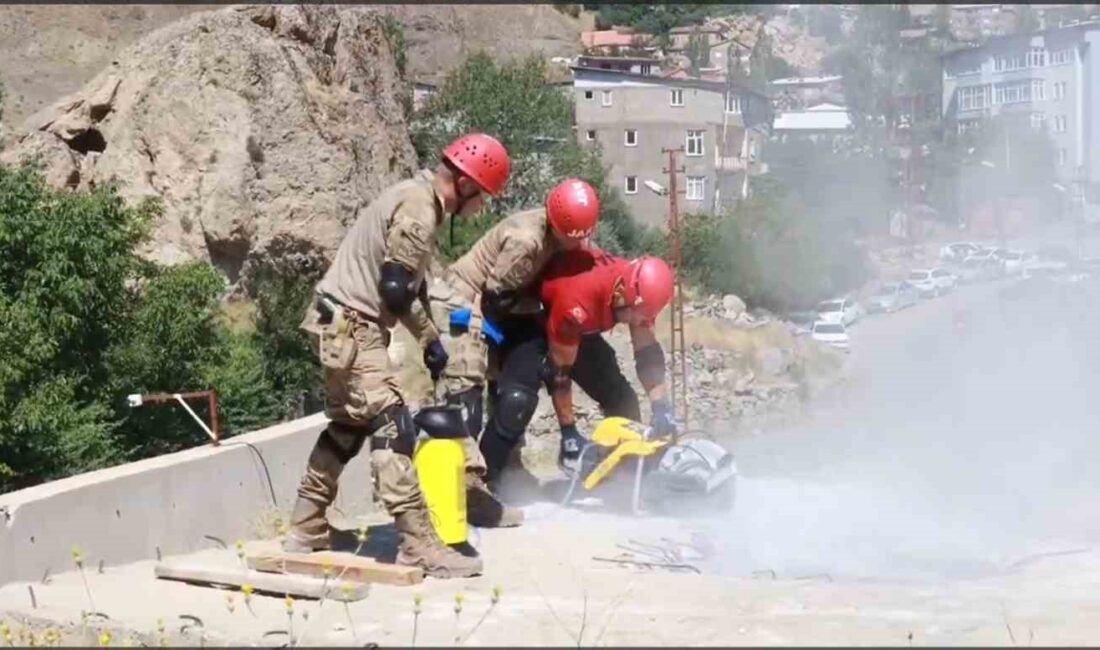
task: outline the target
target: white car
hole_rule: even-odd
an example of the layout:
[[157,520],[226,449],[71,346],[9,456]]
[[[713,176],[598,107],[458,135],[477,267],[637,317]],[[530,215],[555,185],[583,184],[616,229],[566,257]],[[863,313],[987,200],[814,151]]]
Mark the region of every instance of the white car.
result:
[[857,320],[862,315],[862,309],[856,301],[845,298],[840,298],[821,302],[817,307],[817,316],[819,321],[835,323],[840,323],[847,326]]
[[1020,251],[1006,251],[1001,257],[1004,271],[1006,275],[1015,275],[1021,273],[1026,265],[1036,261],[1036,256],[1032,253]]
[[1037,258],[1023,262],[1020,272],[1023,278],[1027,278],[1042,275],[1054,275],[1066,271],[1069,265],[1066,262],[1058,260]]
[[811,339],[819,341],[846,352],[850,351],[850,341],[844,324],[837,322],[830,322],[818,321],[814,323],[811,332]]
[[939,268],[931,269],[916,269],[912,270],[906,281],[915,286],[923,297],[938,296],[955,288],[957,281],[956,275],[945,269]]
[[969,242],[953,242],[945,245],[941,247],[939,255],[941,259],[946,261],[959,262],[972,254],[982,249],[979,245]]

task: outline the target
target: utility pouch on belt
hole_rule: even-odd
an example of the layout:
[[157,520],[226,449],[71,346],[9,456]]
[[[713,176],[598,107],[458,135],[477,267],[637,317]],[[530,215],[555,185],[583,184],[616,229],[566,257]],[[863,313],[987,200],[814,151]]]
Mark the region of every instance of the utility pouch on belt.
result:
[[332,321],[322,329],[320,336],[320,359],[323,366],[335,370],[345,370],[351,367],[355,357],[356,349],[356,344],[352,330],[353,324],[351,320],[347,318],[343,309],[334,309],[332,317]]
[[[461,308],[451,312],[449,324],[451,328],[461,331],[475,331],[480,328],[481,334],[499,346],[504,340],[503,334],[493,323],[483,316],[479,319],[474,317],[472,308]],[[472,327],[471,320],[476,321]],[[480,324],[476,323],[480,319]]]

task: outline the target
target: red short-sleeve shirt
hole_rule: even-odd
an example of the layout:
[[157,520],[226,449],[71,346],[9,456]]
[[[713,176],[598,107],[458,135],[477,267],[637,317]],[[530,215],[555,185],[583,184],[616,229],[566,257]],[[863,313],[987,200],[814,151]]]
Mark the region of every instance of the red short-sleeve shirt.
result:
[[551,342],[566,345],[578,345],[581,335],[610,331],[615,324],[612,302],[615,288],[620,279],[625,277],[629,261],[595,248],[585,248],[556,254],[544,270],[539,296],[548,310],[547,333]]

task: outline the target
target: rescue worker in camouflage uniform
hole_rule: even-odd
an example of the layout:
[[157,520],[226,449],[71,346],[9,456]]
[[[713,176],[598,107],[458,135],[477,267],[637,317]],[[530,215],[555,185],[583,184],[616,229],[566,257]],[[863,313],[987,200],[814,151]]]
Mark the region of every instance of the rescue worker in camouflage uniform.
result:
[[[483,480],[485,465],[477,444],[483,425],[483,392],[500,348],[489,346],[486,322],[502,335],[504,347],[523,337],[523,333],[541,333],[536,280],[548,260],[557,252],[579,248],[594,231],[600,210],[597,191],[584,180],[569,178],[558,184],[547,194],[544,206],[512,214],[493,227],[440,278],[435,280],[429,293],[435,322],[452,324],[442,336],[450,355],[442,376],[447,403],[465,406],[467,417],[467,469],[466,473],[468,521],[477,527],[514,526],[522,522],[522,510],[507,508],[495,499]],[[507,384],[499,388],[494,382],[489,385],[494,406],[490,427],[512,430],[517,422],[529,420],[538,402],[537,392],[520,391]],[[465,311],[463,320],[454,318]]]
[[325,511],[334,502],[342,469],[370,438],[370,463],[377,496],[394,519],[400,537],[397,564],[422,567],[428,575],[445,578],[477,575],[483,566],[479,558],[466,556],[446,545],[435,533],[411,458],[418,434],[387,352],[391,328],[399,321],[414,334],[424,350],[424,363],[436,378],[448,360],[436,324],[432,323],[424,275],[435,248],[439,228],[445,217],[472,216],[483,208],[486,193],[497,197],[508,179],[511,162],[500,142],[484,134],[469,134],[451,143],[442,153],[441,163],[391,187],[360,211],[317,289],[317,299],[301,324],[318,347],[326,385],[326,413],[331,420],[314,445],[298,493],[283,548],[289,552],[309,552],[331,547]]

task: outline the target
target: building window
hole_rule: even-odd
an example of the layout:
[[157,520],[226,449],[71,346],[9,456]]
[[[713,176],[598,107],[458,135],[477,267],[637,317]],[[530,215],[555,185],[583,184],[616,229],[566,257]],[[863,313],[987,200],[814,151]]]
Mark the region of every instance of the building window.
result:
[[1027,58],[1023,55],[1014,55],[1010,56],[999,56],[994,58],[994,72],[1003,72],[1024,69],[1027,67]]
[[1042,67],[1045,65],[1045,50],[1040,47],[1032,47],[1029,53],[1027,62],[1029,67],[1033,68]]
[[1072,63],[1072,50],[1067,48],[1068,49],[1059,50],[1052,52],[1050,57],[1051,65],[1058,65]]
[[740,114],[742,111],[741,100],[741,96],[730,92],[726,97],[726,103],[725,112],[733,114]]
[[688,130],[687,134],[685,147],[687,156],[704,156],[704,130]]
[[592,90],[587,90],[585,91],[584,92],[584,98],[589,100],[593,98],[594,94]]
[[596,130],[586,130],[585,135],[586,141],[592,142],[596,140]]
[[1045,126],[1045,114],[1041,113],[1031,113],[1030,118],[1031,128],[1038,130],[1042,130]]
[[1026,102],[1032,100],[1032,87],[1030,83],[1026,82],[1013,82],[1009,83],[995,84],[994,101],[997,104],[1008,104]]
[[637,183],[637,176],[625,176],[624,189],[625,194],[636,194],[638,190]]
[[1054,82],[1053,87],[1053,100],[1060,100],[1064,98],[1066,94],[1066,82],[1062,81],[1060,82]]
[[637,146],[638,142],[638,137],[637,130],[633,129],[626,129],[624,132],[624,145],[628,147],[632,147]]
[[1045,101],[1045,80],[1032,80],[1031,85],[1031,97],[1033,101]]
[[1066,132],[1067,128],[1067,119],[1065,115],[1057,115],[1054,119],[1054,128],[1055,132],[1060,133]]
[[683,89],[674,89],[670,91],[670,106],[684,106]]
[[602,90],[601,93],[601,105],[605,107],[612,106],[612,90]]
[[959,100],[958,105],[959,110],[979,110],[990,106],[990,93],[987,85],[976,86],[962,87],[958,89]]
[[699,176],[688,176],[686,186],[686,199],[692,201],[703,201],[705,197],[705,177]]
[[1065,148],[1060,148],[1058,151],[1058,165],[1063,166],[1067,163],[1067,152]]

